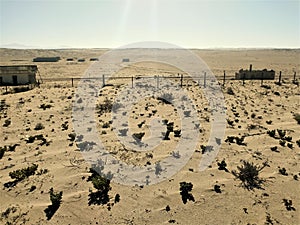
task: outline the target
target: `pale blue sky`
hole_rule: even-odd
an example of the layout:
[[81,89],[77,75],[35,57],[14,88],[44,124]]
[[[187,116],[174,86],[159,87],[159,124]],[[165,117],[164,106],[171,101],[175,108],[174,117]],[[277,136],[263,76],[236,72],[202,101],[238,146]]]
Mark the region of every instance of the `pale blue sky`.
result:
[[76,1],[72,0],[54,1],[38,1],[20,0],[16,1],[0,0],[0,45],[19,44],[44,48],[77,47],[106,47],[111,48],[135,42],[148,41],[160,41],[167,42],[187,48],[208,48],[221,47],[226,48],[253,47],[300,48],[300,0],[238,1],[217,0],[213,1],[193,0],[100,0],[96,1],[86,0]]

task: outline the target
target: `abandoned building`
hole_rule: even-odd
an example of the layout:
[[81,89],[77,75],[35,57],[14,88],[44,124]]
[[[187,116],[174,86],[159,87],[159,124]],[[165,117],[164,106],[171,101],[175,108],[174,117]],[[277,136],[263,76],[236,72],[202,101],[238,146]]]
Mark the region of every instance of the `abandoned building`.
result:
[[38,69],[36,65],[16,65],[12,66],[0,66],[0,86],[10,86],[25,85],[36,84],[37,82],[36,78],[36,74],[38,71]]
[[273,70],[269,70],[265,69],[261,70],[252,70],[252,66],[251,64],[249,70],[246,70],[240,69],[238,73],[235,74],[235,79],[239,80],[243,80],[259,79],[270,80],[274,80],[275,78],[275,71]]
[[33,59],[33,62],[57,62],[62,58],[58,57],[37,57]]

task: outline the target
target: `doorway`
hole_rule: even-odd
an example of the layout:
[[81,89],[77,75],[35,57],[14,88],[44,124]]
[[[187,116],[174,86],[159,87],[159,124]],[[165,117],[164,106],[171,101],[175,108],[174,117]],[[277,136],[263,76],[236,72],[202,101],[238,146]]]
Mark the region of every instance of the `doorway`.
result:
[[18,83],[18,81],[17,76],[12,76],[13,81],[13,85],[17,85]]

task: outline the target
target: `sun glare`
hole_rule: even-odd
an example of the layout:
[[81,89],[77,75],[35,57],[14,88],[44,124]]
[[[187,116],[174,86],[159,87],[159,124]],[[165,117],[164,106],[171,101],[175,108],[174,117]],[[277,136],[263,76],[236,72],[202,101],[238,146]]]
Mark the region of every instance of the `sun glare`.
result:
[[[150,40],[157,40],[158,36],[158,9],[157,0],[143,0],[145,1],[137,0],[126,0],[124,3],[124,8],[120,16],[119,25],[117,28],[116,35],[114,39],[118,42],[123,42],[124,38],[128,33],[128,28],[136,26],[143,26],[149,37]],[[143,17],[138,16],[142,14]],[[122,43],[125,44],[127,43]]]

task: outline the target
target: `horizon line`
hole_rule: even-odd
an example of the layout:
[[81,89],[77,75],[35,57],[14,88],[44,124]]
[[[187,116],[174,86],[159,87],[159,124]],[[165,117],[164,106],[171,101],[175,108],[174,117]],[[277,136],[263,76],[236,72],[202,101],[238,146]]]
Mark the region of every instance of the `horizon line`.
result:
[[139,47],[125,48],[119,47],[121,48],[109,47],[56,47],[28,47],[18,47],[10,47],[0,46],[0,49],[19,50],[78,50],[82,49],[88,50],[86,49],[102,50],[123,49],[167,49],[174,50],[178,49],[199,50],[300,50],[300,47],[202,47],[176,48],[171,48],[151,47],[145,47],[137,48]]

